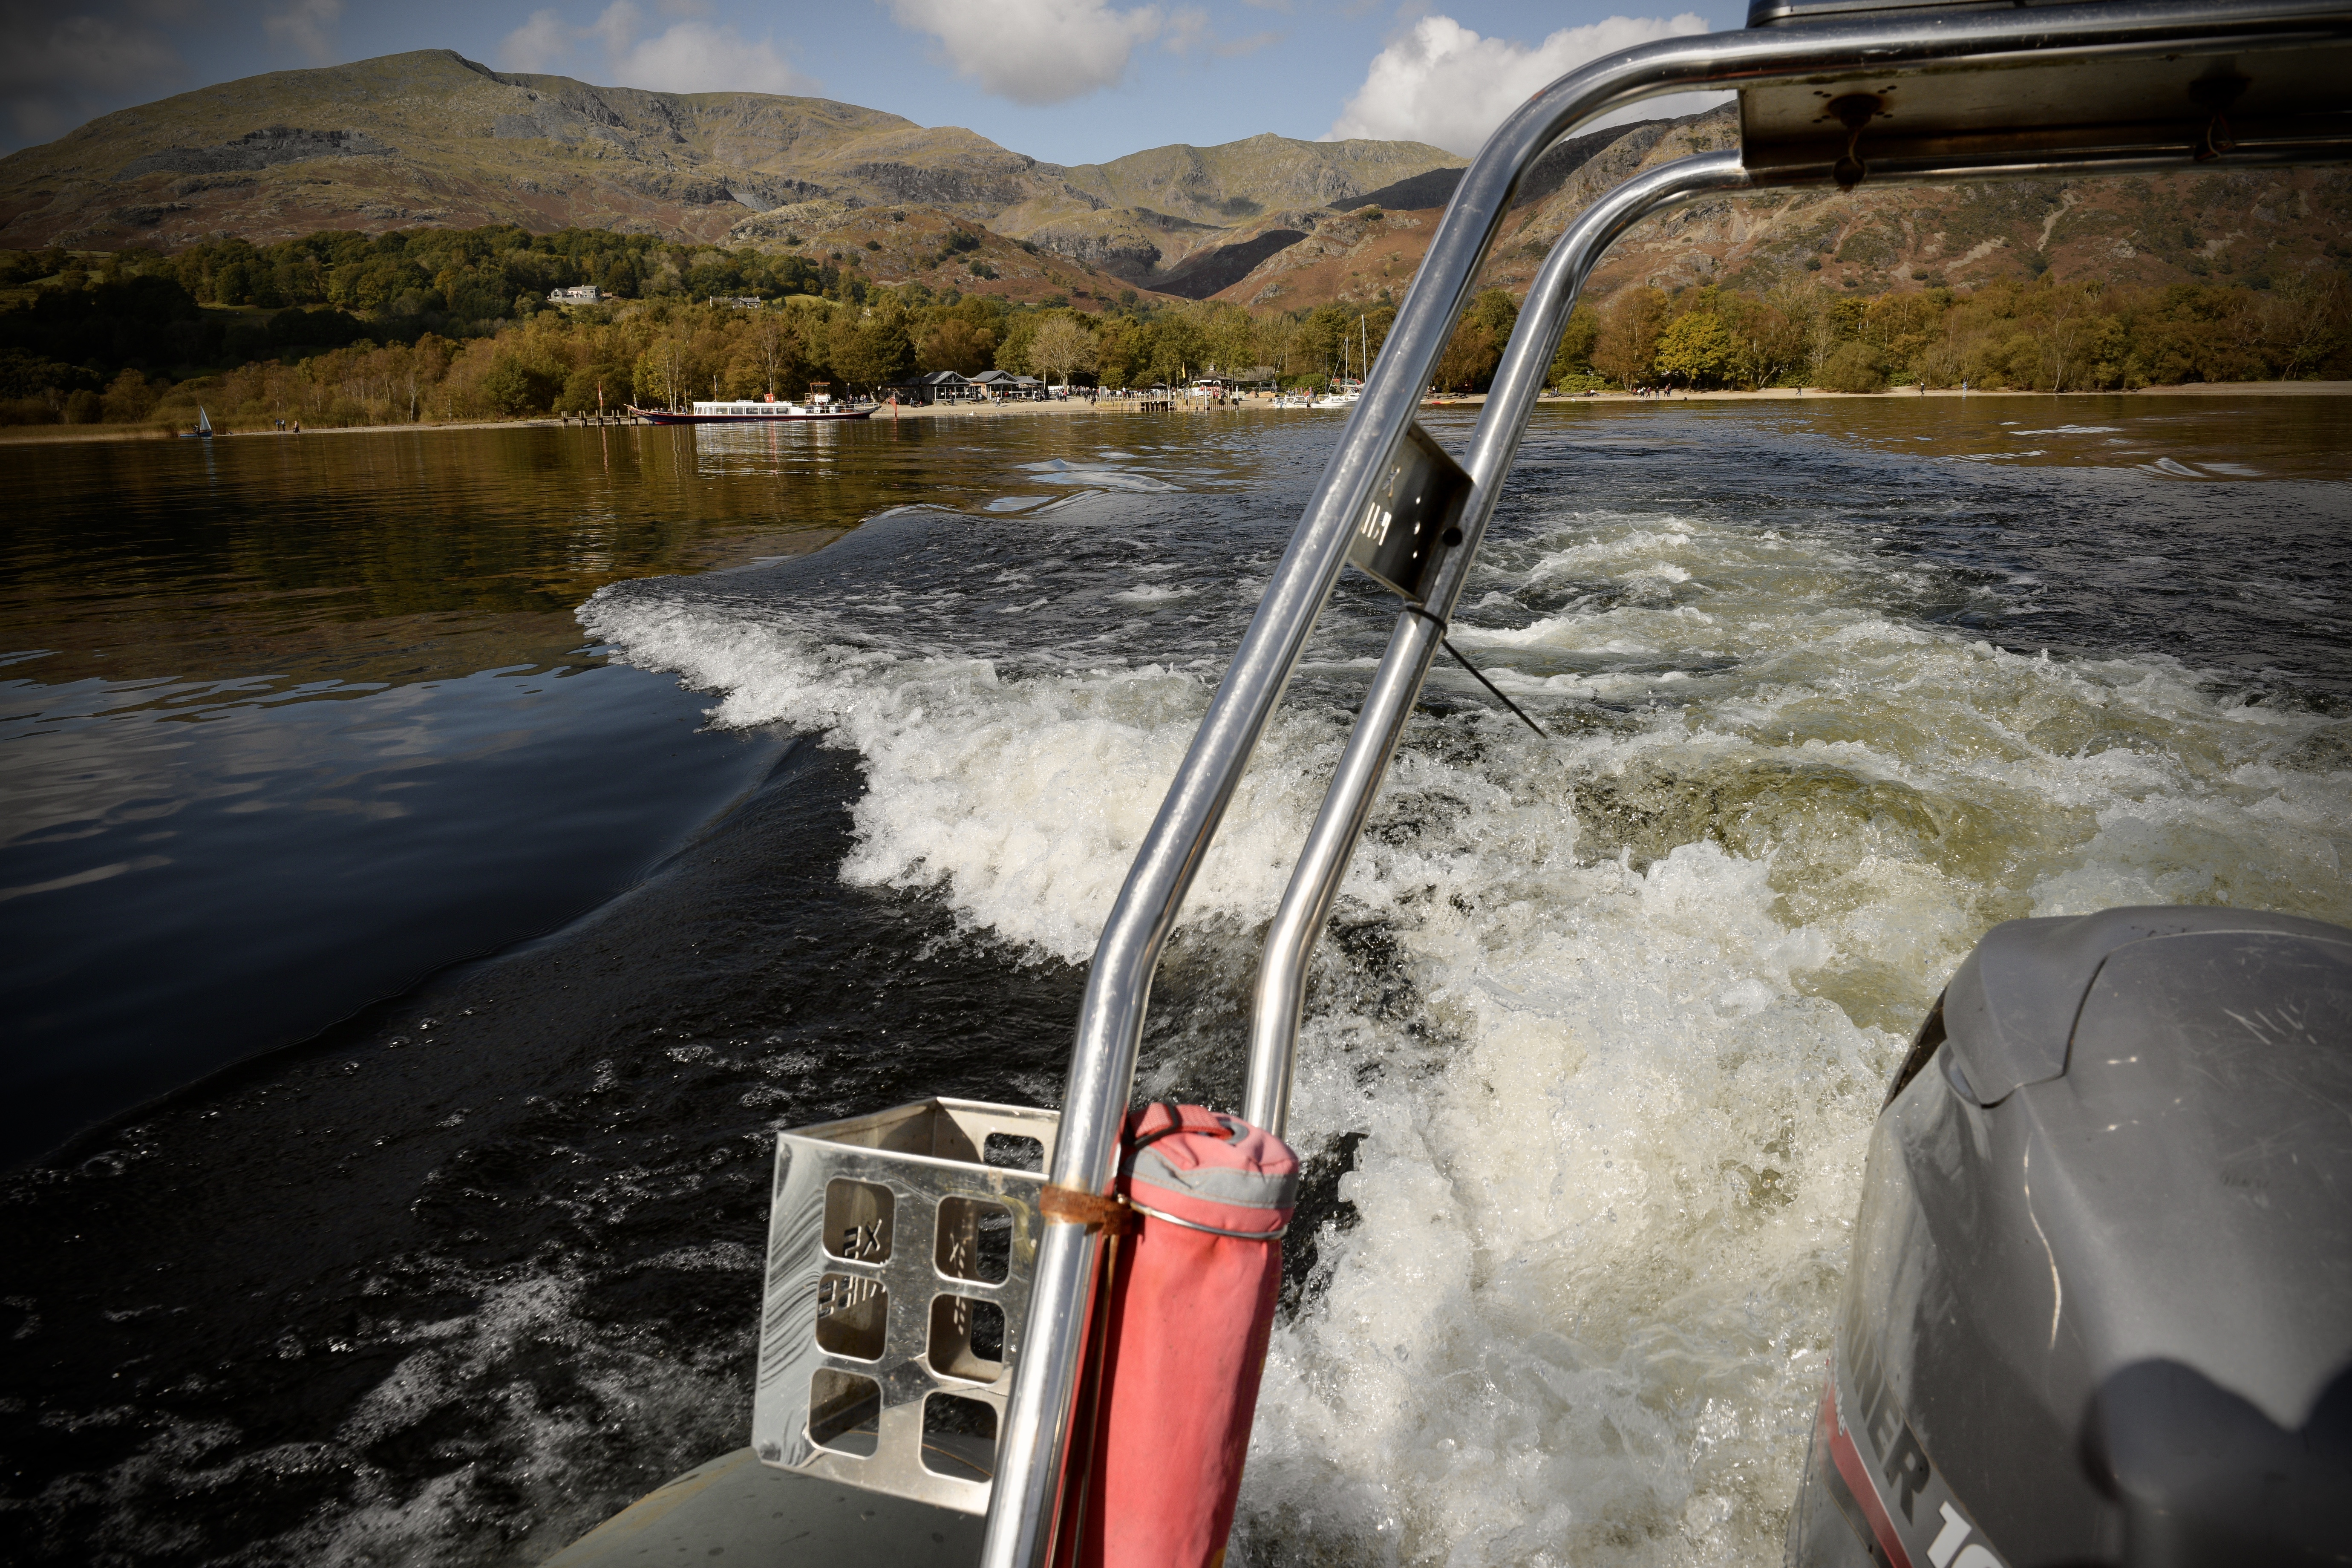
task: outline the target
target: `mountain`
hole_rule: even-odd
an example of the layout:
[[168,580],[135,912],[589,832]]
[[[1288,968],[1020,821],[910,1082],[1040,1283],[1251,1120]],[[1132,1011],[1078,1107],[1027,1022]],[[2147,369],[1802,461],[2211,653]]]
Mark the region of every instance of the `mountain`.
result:
[[1434,147],[1381,142],[1304,142],[1265,134],[1216,148],[1167,147],[1076,169],[1040,163],[960,128],[926,129],[898,116],[823,100],[749,93],[676,94],[594,86],[567,78],[502,73],[437,49],[227,82],[98,119],[53,142],[0,158],[0,246],[100,247],[237,236],[261,243],[323,229],[513,223],[538,232],[574,224],[708,242],[771,242],[796,226],[816,239],[845,215],[880,207],[927,208],[1155,288],[1234,223],[1273,210],[1314,207],[1464,162]]
[[[1629,282],[1667,289],[1714,283],[1759,292],[1795,281],[1860,294],[2040,275],[2131,285],[2238,281],[2262,289],[2352,269],[2352,169],[2217,169],[2162,175],[2010,181],[1940,187],[1876,186],[1709,198],[1643,221],[1612,247],[1586,289],[1597,299]],[[1493,247],[1482,282],[1523,294],[1554,241],[1596,196],[1640,171],[1671,160],[1738,145],[1737,108],[1727,105],[1701,115],[1617,128],[1556,144],[1528,174]],[[1213,297],[1261,308],[1399,298],[1424,256],[1453,175],[1440,170],[1415,182],[1425,205],[1416,211],[1391,198],[1379,214],[1338,214],[1221,285]]]
[[[96,120],[54,142],[0,158],[0,247],[102,247],[235,236],[265,242],[324,229],[514,224],[540,232],[573,225],[856,257],[877,281],[951,281],[1018,298],[1103,298],[1106,280],[1168,294],[1282,308],[1402,296],[1465,161],[1418,142],[1307,142],[1265,134],[1213,147],[1162,146],[1100,164],[1060,166],[1020,155],[972,132],[824,100],[746,93],[668,94],[492,70],[447,51],[421,51],[321,69],[280,72],[218,85]],[[2234,279],[2265,285],[2352,259],[2352,173],[2218,169],[2174,175],[1719,197],[1647,221],[1617,244],[1593,280],[1596,296],[1625,281],[1767,288],[1793,279],[1868,292],[2041,272],[2144,284]],[[1488,261],[1486,282],[1522,291],[1552,241],[1601,189],[1666,159],[1737,145],[1737,118],[1728,107],[1702,116],[1621,126],[1559,143],[1529,173]]]

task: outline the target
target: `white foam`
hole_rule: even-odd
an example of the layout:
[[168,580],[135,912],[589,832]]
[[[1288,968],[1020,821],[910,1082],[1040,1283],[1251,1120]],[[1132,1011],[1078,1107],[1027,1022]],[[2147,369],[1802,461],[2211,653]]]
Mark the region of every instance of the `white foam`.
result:
[[[1671,579],[1684,604],[1558,612],[1514,627],[1456,624],[1462,644],[1509,650],[1513,689],[1542,716],[1574,702],[1670,693],[1677,705],[1560,721],[1543,742],[1486,707],[1414,722],[1341,896],[1341,919],[1386,927],[1411,997],[1381,1011],[1320,1002],[1305,1032],[1293,1132],[1310,1153],[1341,1132],[1364,1134],[1341,1190],[1360,1222],[1326,1232],[1310,1305],[1276,1334],[1237,1531],[1237,1561],[1740,1563],[1775,1561],[1819,1378],[1868,1128],[1908,1031],[1978,934],[2002,918],[2185,897],[2352,919],[2339,845],[2352,831],[2341,780],[2278,762],[2321,718],[2217,704],[2189,671],[2158,658],[2066,663],[2013,655],[1882,613],[1916,569],[1850,551],[1838,537],[1675,518],[1574,514],[1533,543],[1498,543],[1465,620],[1517,618],[1508,590],[1532,581]],[[968,927],[1082,961],[1205,704],[1212,670],[1149,666],[1008,678],[994,662],[861,648],[811,616],[802,626],[640,585],[601,595],[583,616],[596,635],[720,695],[721,723],[790,722],[856,748],[868,768],[846,879],[940,890]],[[1340,742],[1337,720],[1294,702],[1269,731],[1185,912],[1245,932],[1269,914]],[[1245,984],[1252,949],[1240,941],[1216,955]]]

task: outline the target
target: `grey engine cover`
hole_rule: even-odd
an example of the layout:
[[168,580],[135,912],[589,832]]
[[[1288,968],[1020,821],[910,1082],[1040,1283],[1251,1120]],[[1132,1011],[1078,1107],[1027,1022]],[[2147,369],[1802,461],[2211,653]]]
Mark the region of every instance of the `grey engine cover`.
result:
[[[1853,1433],[1846,1458],[1873,1483],[1885,1525],[1917,1568],[2103,1563],[2352,1563],[2352,931],[2314,921],[2222,909],[2127,909],[1997,926],[1957,972],[1874,1131],[1839,1338],[1834,1412]],[[1792,1555],[1816,1563],[1888,1558],[1862,1541],[1832,1543],[1822,1435],[1791,1530]]]

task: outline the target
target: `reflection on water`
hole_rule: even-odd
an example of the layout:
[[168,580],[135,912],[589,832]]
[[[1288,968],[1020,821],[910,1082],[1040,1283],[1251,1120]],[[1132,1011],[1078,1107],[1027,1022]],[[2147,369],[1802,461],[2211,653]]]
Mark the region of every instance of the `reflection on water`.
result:
[[[28,780],[24,885],[107,873],[0,905],[162,930],[170,900],[140,901],[204,838],[220,847],[189,908],[296,897],[303,866],[367,862],[392,903],[431,922],[585,853],[603,809],[673,845],[796,731],[780,763],[662,871],[584,919],[125,1125],[14,1186],[0,1322],[23,1356],[0,1426],[13,1458],[0,1557],[526,1563],[666,1477],[745,1440],[772,1130],[939,1092],[1050,1102],[1093,935],[1339,425],[1310,416],[1050,417],[866,426],[799,443],[780,430],[370,438],[446,447],[500,496],[475,575],[453,526],[438,583],[580,594],[596,648],[535,600],[536,657],[458,658],[428,679],[298,664],[383,628],[320,612],[355,573],[266,591],[189,545],[188,584],[247,616],[226,667],[199,665],[204,616],[188,616],[168,658],[43,685],[45,660],[11,666],[26,728],[0,745],[0,776]],[[1536,740],[1458,672],[1433,675],[1316,962],[1295,1118],[1309,1171],[1235,1543],[1236,1563],[1769,1562],[1801,1458],[1868,1123],[1906,1031],[1987,923],[2132,900],[2218,900],[2352,919],[2352,658],[2340,586],[2352,574],[2352,404],[2013,399],[1568,406],[1539,417],[1456,632],[1549,733]],[[1231,1102],[1255,949],[1394,608],[1356,578],[1343,583],[1202,876],[1155,989],[1143,1089]],[[314,927],[207,951],[231,978],[305,967],[365,995],[332,940],[387,944],[365,899],[314,902]],[[494,635],[463,598],[427,605],[453,639]],[[870,519],[825,551],[792,559],[785,542]],[[1428,417],[1458,450],[1465,416]]]

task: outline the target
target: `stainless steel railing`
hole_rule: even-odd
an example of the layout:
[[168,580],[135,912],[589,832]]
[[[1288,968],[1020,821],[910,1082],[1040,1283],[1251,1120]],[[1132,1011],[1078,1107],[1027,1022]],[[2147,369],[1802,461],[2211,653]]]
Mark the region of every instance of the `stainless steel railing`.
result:
[[1254,999],[1244,1118],[1279,1135],[1285,1131],[1308,961],[1387,766],[1473,565],[1486,529],[1580,288],[1605,248],[1644,216],[1700,195],[1753,189],[1754,184],[1737,153],[1721,153],[1664,164],[1614,187],[1568,226],[1531,283],[1527,301],[1495,376],[1465,465],[1475,486],[1458,523],[1464,539],[1441,563],[1422,609],[1401,615],[1269,931]]
[[[1918,16],[1671,39],[1601,58],[1553,84],[1510,115],[1465,174],[1367,384],[1123,885],[1096,951],[1082,1006],[1051,1184],[1099,1194],[1111,1184],[1154,969],[1191,882],[1346,558],[1350,531],[1409,423],[1526,170],[1559,137],[1609,111],[1659,94],[1789,84],[1811,77],[2076,60],[2146,60],[2215,40],[2335,43],[2348,25],[2343,0],[2112,0],[2105,4]],[[1099,1233],[1076,1223],[1045,1227],[999,1451],[999,1468],[982,1557],[986,1568],[1039,1568],[1052,1544],[1097,1271]],[[1249,1103],[1279,1115],[1286,1101],[1303,965],[1433,647],[1433,626],[1410,616],[1399,628],[1308,847],[1314,864],[1295,877],[1259,993]],[[1568,308],[1570,290],[1609,241],[1645,212],[1707,188],[1738,189],[1727,153],[1654,170],[1644,199],[1603,200],[1619,219],[1573,225],[1543,270],[1556,296],[1523,312],[1472,451],[1476,526],[1484,527]],[[1915,160],[1898,173],[1906,181],[2074,171],[2129,172],[2186,162],[2140,150],[2110,156]],[[1467,524],[1464,542],[1441,570],[1442,616],[1449,611],[1475,553]],[[1779,184],[1829,184],[1827,170],[1790,172]]]

